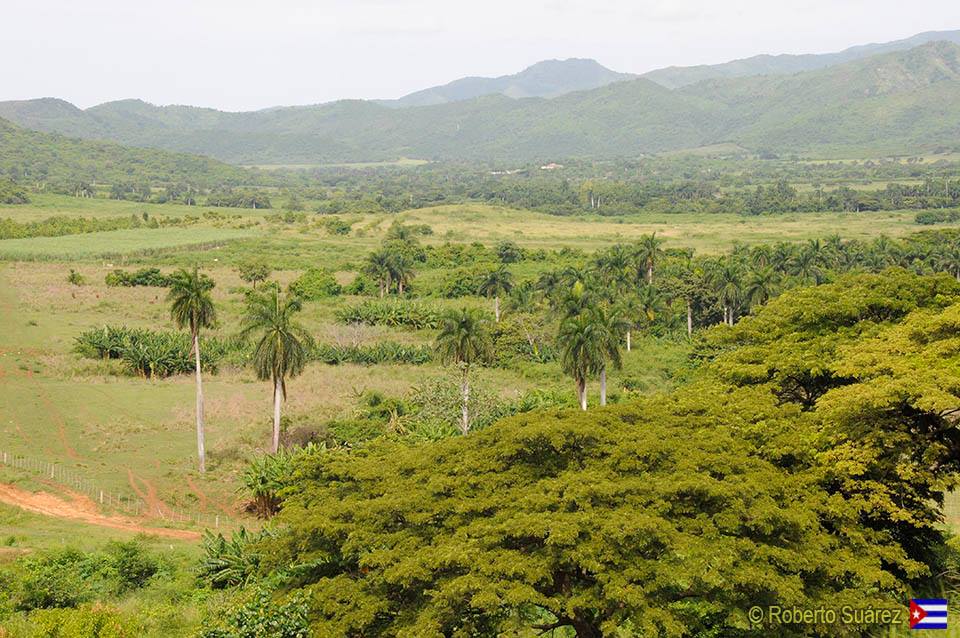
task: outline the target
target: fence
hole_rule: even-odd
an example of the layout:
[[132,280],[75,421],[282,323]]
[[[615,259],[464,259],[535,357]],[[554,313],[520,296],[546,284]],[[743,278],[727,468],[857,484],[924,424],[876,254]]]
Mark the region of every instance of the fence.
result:
[[56,483],[74,492],[82,494],[101,506],[121,513],[138,517],[143,516],[158,519],[165,522],[194,525],[198,527],[218,529],[239,527],[240,523],[237,519],[220,513],[201,512],[165,505],[161,507],[152,507],[139,496],[132,496],[109,490],[60,463],[55,463],[19,454],[0,451],[0,463],[5,466],[33,473],[42,478]]

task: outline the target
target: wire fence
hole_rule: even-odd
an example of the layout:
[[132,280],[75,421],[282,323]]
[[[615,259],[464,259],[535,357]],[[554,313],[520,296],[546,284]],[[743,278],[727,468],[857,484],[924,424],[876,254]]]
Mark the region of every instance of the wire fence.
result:
[[0,463],[5,466],[32,473],[43,479],[48,480],[87,497],[102,508],[131,516],[152,518],[167,523],[190,525],[217,530],[226,529],[235,529],[241,525],[239,520],[223,513],[215,512],[206,512],[161,504],[150,504],[139,496],[133,496],[105,488],[97,482],[62,464],[20,454],[0,450]]

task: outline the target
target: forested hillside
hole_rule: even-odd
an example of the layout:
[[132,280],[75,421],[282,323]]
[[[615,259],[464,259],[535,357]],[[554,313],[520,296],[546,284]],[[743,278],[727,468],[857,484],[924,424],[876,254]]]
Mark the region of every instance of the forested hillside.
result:
[[79,185],[98,183],[116,184],[131,183],[152,185],[182,183],[197,187],[212,188],[246,184],[252,180],[251,172],[209,158],[158,150],[125,147],[111,142],[86,141],[60,135],[27,130],[0,119],[0,176],[26,183],[44,183],[55,189],[71,192]]
[[109,103],[83,111],[56,100],[1,103],[0,114],[24,126],[92,138],[108,138],[127,144],[203,154],[239,164],[304,164],[393,160],[404,156],[435,160],[536,160],[563,157],[604,157],[633,156],[733,142],[749,151],[818,156],[856,156],[955,149],[960,143],[960,45],[937,41],[909,50],[885,54],[797,75],[711,80],[673,91],[643,78],[550,98],[514,99],[497,94],[440,105],[394,109],[373,102],[343,101],[317,106],[277,108],[241,114],[179,106],[157,107],[136,100]]

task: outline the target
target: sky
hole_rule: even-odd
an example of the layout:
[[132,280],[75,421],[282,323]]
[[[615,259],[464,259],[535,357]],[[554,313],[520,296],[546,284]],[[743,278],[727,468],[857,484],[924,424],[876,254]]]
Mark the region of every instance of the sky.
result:
[[59,97],[84,108],[115,99],[139,98],[155,104],[187,104],[236,111],[282,105],[311,104],[346,98],[392,98],[468,75],[494,76],[512,73],[543,59],[592,58],[617,71],[639,73],[664,66],[715,63],[762,53],[815,53],[837,51],[852,45],[893,40],[930,30],[960,29],[960,2],[953,0],[523,0],[81,0],[4,0],[0,47],[0,100]]

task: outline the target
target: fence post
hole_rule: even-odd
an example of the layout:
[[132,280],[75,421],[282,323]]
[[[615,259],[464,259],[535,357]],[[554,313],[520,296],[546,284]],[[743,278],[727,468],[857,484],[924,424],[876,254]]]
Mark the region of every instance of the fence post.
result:
[[99,501],[102,506],[104,502],[104,495],[103,490],[100,490]]

